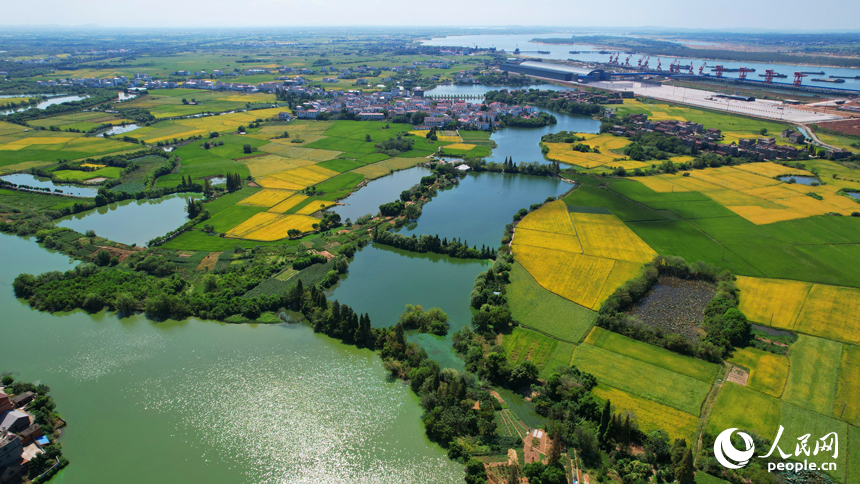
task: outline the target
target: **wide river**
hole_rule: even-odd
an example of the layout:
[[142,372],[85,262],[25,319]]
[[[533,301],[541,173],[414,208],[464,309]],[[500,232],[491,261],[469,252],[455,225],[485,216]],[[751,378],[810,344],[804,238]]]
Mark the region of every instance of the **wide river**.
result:
[[[532,39],[549,38],[569,38],[573,35],[569,33],[543,34],[523,34],[501,35],[495,34],[454,36],[435,38],[422,42],[423,45],[438,46],[495,48],[512,53],[519,47],[522,54],[530,57],[563,60],[571,59],[584,62],[595,62],[606,63],[609,59],[609,54],[598,54],[601,48],[583,44],[554,45],[531,42]],[[787,75],[788,79],[778,79],[774,81],[791,84],[794,72],[826,72],[822,75],[813,74],[803,80],[803,85],[859,90],[860,86],[860,79],[845,79],[846,83],[836,84],[810,81],[814,78],[828,78],[832,75],[850,77],[860,76],[860,68],[813,67],[809,66],[769,63],[705,60],[697,58],[679,58],[680,65],[689,65],[692,60],[696,74],[703,63],[708,64],[703,73],[713,73],[709,67],[717,64],[736,69],[741,67],[754,68],[756,72],[748,75],[749,79],[761,80],[760,74],[764,74],[767,69],[773,69],[778,73]],[[661,57],[664,71],[675,58]],[[656,69],[658,56],[652,56],[649,66]],[[629,61],[635,66],[641,55],[633,55]],[[725,73],[724,77],[737,77],[739,73]],[[623,63],[627,56],[622,54],[619,61]],[[537,51],[545,51],[549,54],[538,54]],[[572,55],[570,51],[580,51]]]
[[[0,268],[0,328],[11,337],[0,354],[0,370],[23,380],[38,380],[50,386],[62,415],[69,423],[61,440],[71,465],[53,481],[61,483],[166,482],[213,483],[400,483],[404,482],[449,483],[462,482],[462,466],[447,459],[444,449],[426,439],[421,420],[422,410],[407,385],[390,380],[377,354],[340,344],[301,325],[231,325],[194,319],[154,323],[141,316],[121,319],[111,314],[51,314],[34,311],[13,295],[11,283],[18,274],[68,270],[75,264],[68,257],[45,250],[31,240],[0,234],[0,248],[6,256]],[[375,327],[393,325],[407,303],[441,308],[449,315],[452,333],[469,322],[469,295],[475,275],[489,267],[485,261],[460,260],[434,254],[414,254],[371,244],[356,255],[348,276],[329,296],[369,314]],[[408,233],[426,233],[468,240],[469,244],[496,246],[516,210],[565,192],[572,187],[555,179],[482,173],[468,175],[457,187],[440,192],[426,207],[417,224],[402,229]],[[81,230],[92,228],[97,234],[123,240],[104,220],[114,214],[151,229],[129,227],[128,242],[142,242],[181,225],[182,198],[176,197],[159,204],[133,203],[102,209],[68,221]],[[417,168],[376,180],[346,200],[343,217],[377,212],[379,203],[392,200],[427,173],[425,168]],[[412,335],[442,366],[462,369],[463,363],[451,351],[450,338]],[[502,150],[529,150],[508,144],[537,145],[543,128],[511,138],[503,130],[493,135]],[[512,407],[525,421],[536,425],[539,420],[524,401],[508,394]],[[590,132],[598,125],[588,118],[569,117]]]

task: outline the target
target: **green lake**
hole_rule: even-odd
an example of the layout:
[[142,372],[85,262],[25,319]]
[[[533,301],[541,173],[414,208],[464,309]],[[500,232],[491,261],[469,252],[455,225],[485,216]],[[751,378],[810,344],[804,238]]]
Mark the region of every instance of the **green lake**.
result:
[[141,316],[119,319],[106,313],[52,315],[35,311],[13,296],[11,282],[21,272],[37,273],[74,267],[68,256],[48,252],[30,240],[0,234],[0,248],[9,256],[0,269],[0,305],[4,308],[3,331],[11,337],[0,354],[0,368],[23,380],[38,380],[50,386],[61,413],[69,423],[61,440],[71,464],[52,483],[118,483],[185,482],[189,483],[282,482],[300,483],[407,482],[450,483],[462,480],[462,466],[448,460],[443,449],[427,440],[420,419],[422,410],[407,385],[390,380],[377,354],[340,344],[301,325],[232,325],[194,320],[154,323]]

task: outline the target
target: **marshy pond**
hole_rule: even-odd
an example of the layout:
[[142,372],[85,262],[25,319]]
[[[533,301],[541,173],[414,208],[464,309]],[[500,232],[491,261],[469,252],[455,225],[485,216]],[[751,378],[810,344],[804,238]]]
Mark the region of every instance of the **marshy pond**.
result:
[[689,340],[697,340],[701,334],[700,325],[704,317],[704,311],[716,291],[715,285],[707,282],[663,276],[659,278],[657,283],[639,303],[629,313],[646,325],[682,335]]

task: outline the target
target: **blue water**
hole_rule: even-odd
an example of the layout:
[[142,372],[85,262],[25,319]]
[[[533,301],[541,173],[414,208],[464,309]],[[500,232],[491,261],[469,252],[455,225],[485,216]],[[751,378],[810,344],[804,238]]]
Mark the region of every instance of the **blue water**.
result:
[[779,181],[789,182],[789,180],[794,179],[794,182],[798,184],[807,185],[820,184],[820,180],[816,178],[803,176],[786,175],[778,177]]

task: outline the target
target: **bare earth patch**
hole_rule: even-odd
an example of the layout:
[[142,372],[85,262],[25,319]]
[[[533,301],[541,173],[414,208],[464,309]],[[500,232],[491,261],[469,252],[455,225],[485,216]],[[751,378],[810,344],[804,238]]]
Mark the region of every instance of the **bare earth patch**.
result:
[[746,386],[749,377],[749,373],[745,370],[737,366],[733,366],[729,374],[726,379],[730,381],[739,385]]
[[205,270],[213,270],[222,252],[210,252],[199,264],[196,269],[196,270],[200,271]]

